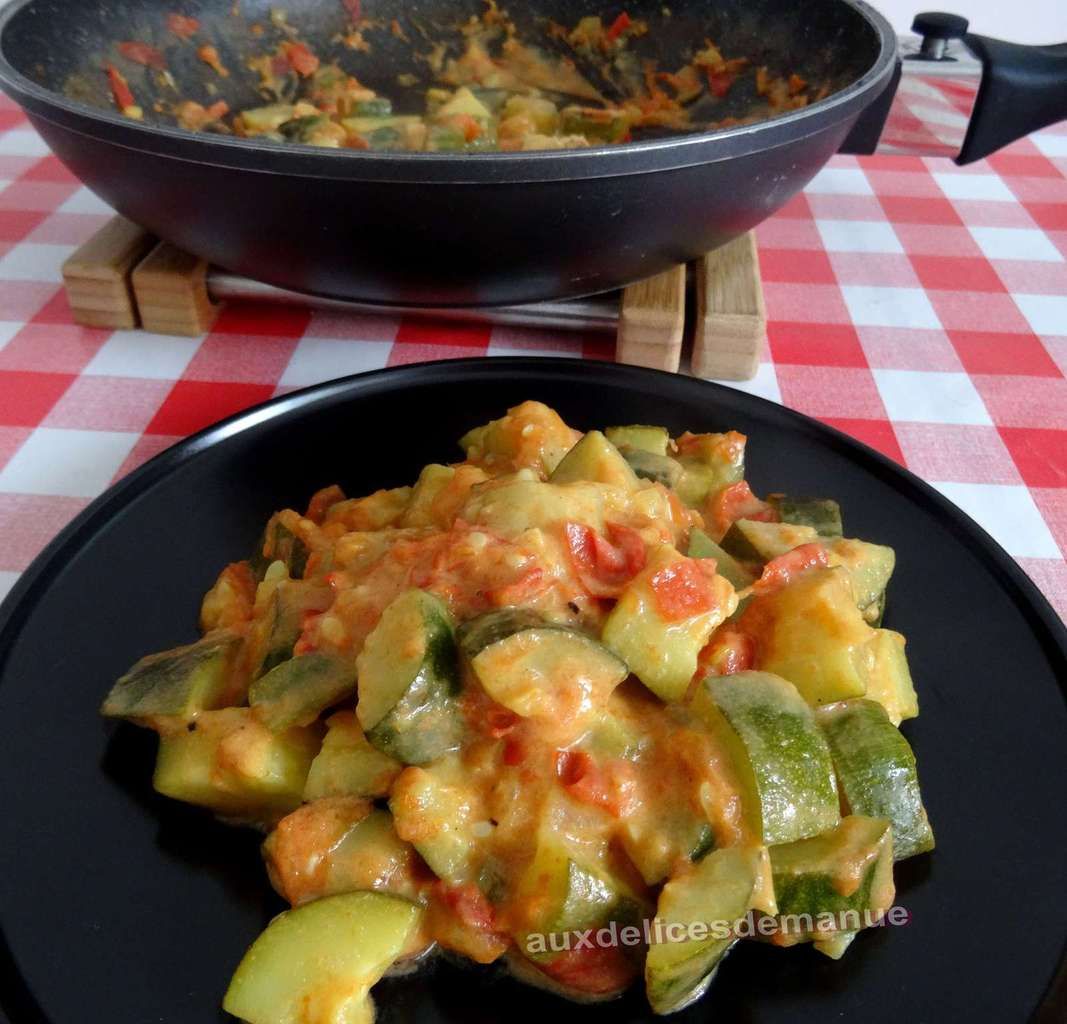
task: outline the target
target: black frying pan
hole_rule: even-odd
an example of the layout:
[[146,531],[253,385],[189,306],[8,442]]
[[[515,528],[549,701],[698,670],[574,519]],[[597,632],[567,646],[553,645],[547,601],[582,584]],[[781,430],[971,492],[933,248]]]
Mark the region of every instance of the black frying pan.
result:
[[[60,158],[109,203],[156,234],[231,270],[281,286],[337,297],[404,305],[502,304],[592,293],[653,274],[721,244],[768,217],[798,191],[836,151],[864,107],[884,90],[893,72],[897,43],[887,23],[867,6],[850,0],[721,0],[715,3],[671,3],[672,18],[662,17],[663,0],[628,0],[625,9],[655,26],[641,45],[667,67],[679,67],[709,35],[725,51],[841,86],[833,96],[811,108],[752,127],[599,150],[536,154],[377,154],[334,152],[185,133],[163,123],[138,125],[116,115],[101,68],[119,40],[136,39],[164,45],[176,78],[191,98],[206,99],[207,69],[196,61],[194,48],[168,44],[162,21],[175,8],[199,18],[233,73],[222,94],[234,109],[262,104],[241,56],[269,48],[269,37],[254,40],[248,28],[278,6],[324,56],[333,54],[329,41],[348,25],[342,0],[241,0],[239,18],[232,15],[233,0],[30,0],[12,5],[2,23],[0,81],[15,96]],[[371,85],[395,95],[397,72],[425,73],[409,46],[377,32],[370,56],[337,48],[343,64]],[[542,0],[508,5],[527,39],[543,38],[545,15],[572,26],[582,14],[614,15],[603,0]],[[363,12],[443,27],[485,7],[477,0],[404,3],[366,0]],[[124,64],[138,99],[150,99],[149,75]],[[74,76],[91,107],[62,96]]]
[[[275,28],[257,40],[249,29],[280,5],[308,43],[390,96],[400,72],[426,80],[426,65],[413,59],[415,48],[382,31],[371,34],[372,53],[353,53],[334,42],[351,24],[343,0],[15,0],[0,17],[0,85],[19,101],[58,156],[103,199],[159,236],[232,271],[273,284],[333,297],[407,306],[495,305],[589,294],[631,282],[713,249],[764,220],[801,189],[839,148],[866,109],[877,109],[897,71],[897,42],[888,23],[861,0],[671,0],[666,18],[663,0],[538,0],[509,6],[525,40],[543,39],[546,17],[571,26],[586,13],[612,17],[623,8],[653,28],[638,44],[641,54],[675,70],[710,36],[724,52],[832,87],[831,95],[807,108],[754,125],[601,149],[531,154],[386,154],[320,150],[183,132],[164,122],[140,124],[118,116],[107,93],[102,67],[109,59],[121,65],[149,116],[155,95],[150,74],[117,59],[115,43],[132,38],[161,46],[185,97],[211,102],[205,67],[163,27],[166,13],[176,10],[198,18],[231,71],[219,94],[235,109],[261,104],[246,56],[269,49]],[[400,18],[410,35],[455,36],[454,25],[484,8],[479,0],[364,0],[364,16]]]

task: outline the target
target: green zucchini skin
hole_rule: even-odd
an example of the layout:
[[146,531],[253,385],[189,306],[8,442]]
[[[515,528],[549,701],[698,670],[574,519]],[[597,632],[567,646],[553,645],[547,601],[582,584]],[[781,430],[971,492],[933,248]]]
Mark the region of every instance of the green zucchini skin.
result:
[[783,494],[768,495],[768,502],[777,510],[782,522],[814,528],[821,538],[840,538],[843,534],[843,526],[840,505],[833,499],[821,498],[795,497]]
[[[782,936],[779,944],[790,945],[796,942],[817,939],[825,943],[854,928],[825,932],[806,927],[805,914],[816,924],[818,915],[854,912],[859,916],[858,928],[864,926],[863,911],[883,912],[891,906],[894,894],[892,871],[892,830],[888,820],[854,815],[842,819],[838,827],[830,832],[793,843],[770,847],[769,853],[779,919],[790,930]],[[830,955],[842,953],[828,945],[826,952]],[[849,877],[857,865],[860,870],[859,877]]]
[[275,561],[282,561],[286,566],[290,577],[296,579],[303,578],[310,552],[304,542],[294,534],[275,517],[268,525],[249,563],[257,581],[262,581],[268,567]]
[[315,721],[323,710],[354,694],[356,690],[356,665],[335,656],[321,653],[310,653],[284,661],[253,683],[249,692],[249,701],[260,719],[273,730],[284,730],[296,725],[308,725]]
[[691,871],[667,882],[659,897],[656,917],[666,925],[689,925],[700,922],[710,927],[705,939],[687,938],[683,941],[668,941],[650,945],[645,967],[646,992],[653,1011],[658,1014],[669,1014],[684,1008],[703,994],[719,964],[736,940],[732,935],[719,936],[709,930],[713,922],[733,924],[751,908],[760,873],[760,853],[752,848],[728,847],[708,853]]
[[811,526],[786,523],[767,523],[744,519],[740,519],[733,523],[721,541],[721,547],[734,558],[744,562],[752,562],[762,565],[800,545],[818,541],[818,535]]
[[768,845],[791,842],[832,830],[840,821],[839,800],[830,751],[811,710],[794,686],[784,679],[764,672],[743,672],[732,675],[706,678],[696,689],[691,708],[728,750],[741,777],[745,810],[760,841]]
[[[357,662],[359,698],[356,710],[369,742],[382,752],[406,764],[420,765],[429,763],[460,744],[465,730],[456,700],[460,687],[457,647],[449,613],[441,601],[429,593],[415,590],[404,593],[386,608],[377,627],[368,638]],[[408,629],[418,630],[419,652],[414,658],[394,657],[411,639]],[[389,706],[381,715],[383,694]]]
[[744,590],[755,582],[756,576],[740,561],[726,551],[699,528],[695,528],[690,531],[687,554],[691,558],[715,558],[718,573],[728,580],[736,590]]
[[914,754],[906,739],[892,723],[881,704],[868,699],[855,699],[819,708],[816,716],[829,744],[835,767],[839,786],[851,813],[876,818],[886,818],[892,823],[894,860],[900,860],[934,849],[934,837],[921,797]]
[[457,642],[464,656],[471,661],[484,649],[525,629],[542,627],[546,625],[545,620],[537,613],[516,607],[508,607],[495,611],[486,613],[471,620],[460,626],[457,632]]
[[538,912],[535,919],[529,920],[513,934],[521,953],[533,961],[544,964],[553,960],[558,953],[545,940],[543,949],[534,944],[534,935],[544,940],[554,935],[563,935],[575,930],[602,927],[611,921],[633,923],[640,919],[642,907],[621,883],[593,865],[585,863],[561,836],[543,827],[537,837],[534,856],[517,883],[519,891],[524,900],[536,896]]
[[671,436],[665,427],[644,425],[627,425],[607,427],[604,432],[608,440],[624,453],[628,450],[638,450],[661,456],[667,456]]
[[293,657],[294,648],[302,635],[305,613],[324,611],[333,600],[329,589],[300,579],[282,579],[277,582],[269,598],[263,619],[256,622],[253,630],[254,644],[259,657],[252,667],[252,678],[257,679]]
[[235,656],[242,638],[222,629],[206,636],[196,643],[147,656],[139,661],[115,683],[101,706],[101,712],[105,717],[133,719],[155,716],[188,716],[202,710],[212,710],[223,705]]
[[638,477],[658,483],[673,489],[679,482],[684,472],[683,468],[677,460],[665,455],[660,455],[640,449],[627,449],[622,451],[623,456]]

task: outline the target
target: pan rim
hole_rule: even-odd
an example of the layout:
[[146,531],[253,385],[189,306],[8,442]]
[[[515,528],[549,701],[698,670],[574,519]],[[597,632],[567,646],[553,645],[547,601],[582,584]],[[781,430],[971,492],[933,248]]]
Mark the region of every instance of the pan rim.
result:
[[535,152],[435,153],[374,152],[261,142],[255,140],[198,133],[172,126],[139,123],[114,112],[72,100],[31,80],[9,61],[2,45],[7,28],[34,0],[13,0],[0,13],[0,87],[34,117],[94,139],[105,136],[110,145],[198,164],[303,177],[414,183],[470,183],[575,180],[672,170],[721,161],[798,141],[856,116],[888,87],[898,55],[898,40],[888,20],[865,0],[831,0],[854,10],[878,39],[878,54],[869,68],[843,90],[809,106],[750,125],[609,146]]

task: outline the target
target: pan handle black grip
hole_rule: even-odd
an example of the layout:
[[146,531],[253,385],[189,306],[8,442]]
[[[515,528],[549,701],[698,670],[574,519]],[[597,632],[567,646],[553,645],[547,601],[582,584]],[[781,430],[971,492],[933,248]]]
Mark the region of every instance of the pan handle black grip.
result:
[[1037,130],[1067,118],[1067,43],[1052,45],[1022,45],[968,33],[963,41],[983,66],[983,75],[967,134],[957,161],[960,165],[974,162]]

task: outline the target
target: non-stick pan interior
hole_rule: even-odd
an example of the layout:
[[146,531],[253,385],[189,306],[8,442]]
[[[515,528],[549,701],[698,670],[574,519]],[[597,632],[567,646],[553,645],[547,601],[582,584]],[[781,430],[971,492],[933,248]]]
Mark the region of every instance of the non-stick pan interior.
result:
[[[487,8],[480,0],[364,0],[358,9],[367,50],[352,47],[352,0],[163,0],[31,0],[9,22],[0,41],[4,56],[20,73],[44,88],[113,112],[104,66],[112,62],[127,78],[149,122],[174,123],[154,106],[168,109],[180,98],[208,104],[223,98],[233,111],[264,103],[257,74],[247,66],[250,59],[271,51],[294,30],[325,60],[334,60],[369,86],[392,98],[400,111],[421,109],[422,91],[433,79],[426,57],[436,43],[445,43],[450,54],[458,55],[464,42],[458,27]],[[544,39],[549,21],[572,27],[582,16],[598,15],[609,21],[625,9],[632,18],[646,20],[651,30],[634,44],[639,54],[666,70],[678,69],[710,38],[727,57],[740,56],[781,74],[796,73],[835,92],[858,80],[877,61],[879,41],[876,31],[855,6],[845,0],[710,0],[699,2],[637,0],[609,5],[603,0],[524,0],[503,5],[527,43]],[[142,41],[162,50],[176,89],[162,84],[158,73],[125,59],[116,51],[119,41]],[[166,29],[166,18],[172,11],[193,17],[202,23],[195,45],[182,41]],[[229,77],[214,73],[197,57],[197,44],[209,41],[216,46]],[[752,95],[738,89],[721,114],[741,116]],[[402,87],[397,84],[401,76],[413,76],[418,84]]]

